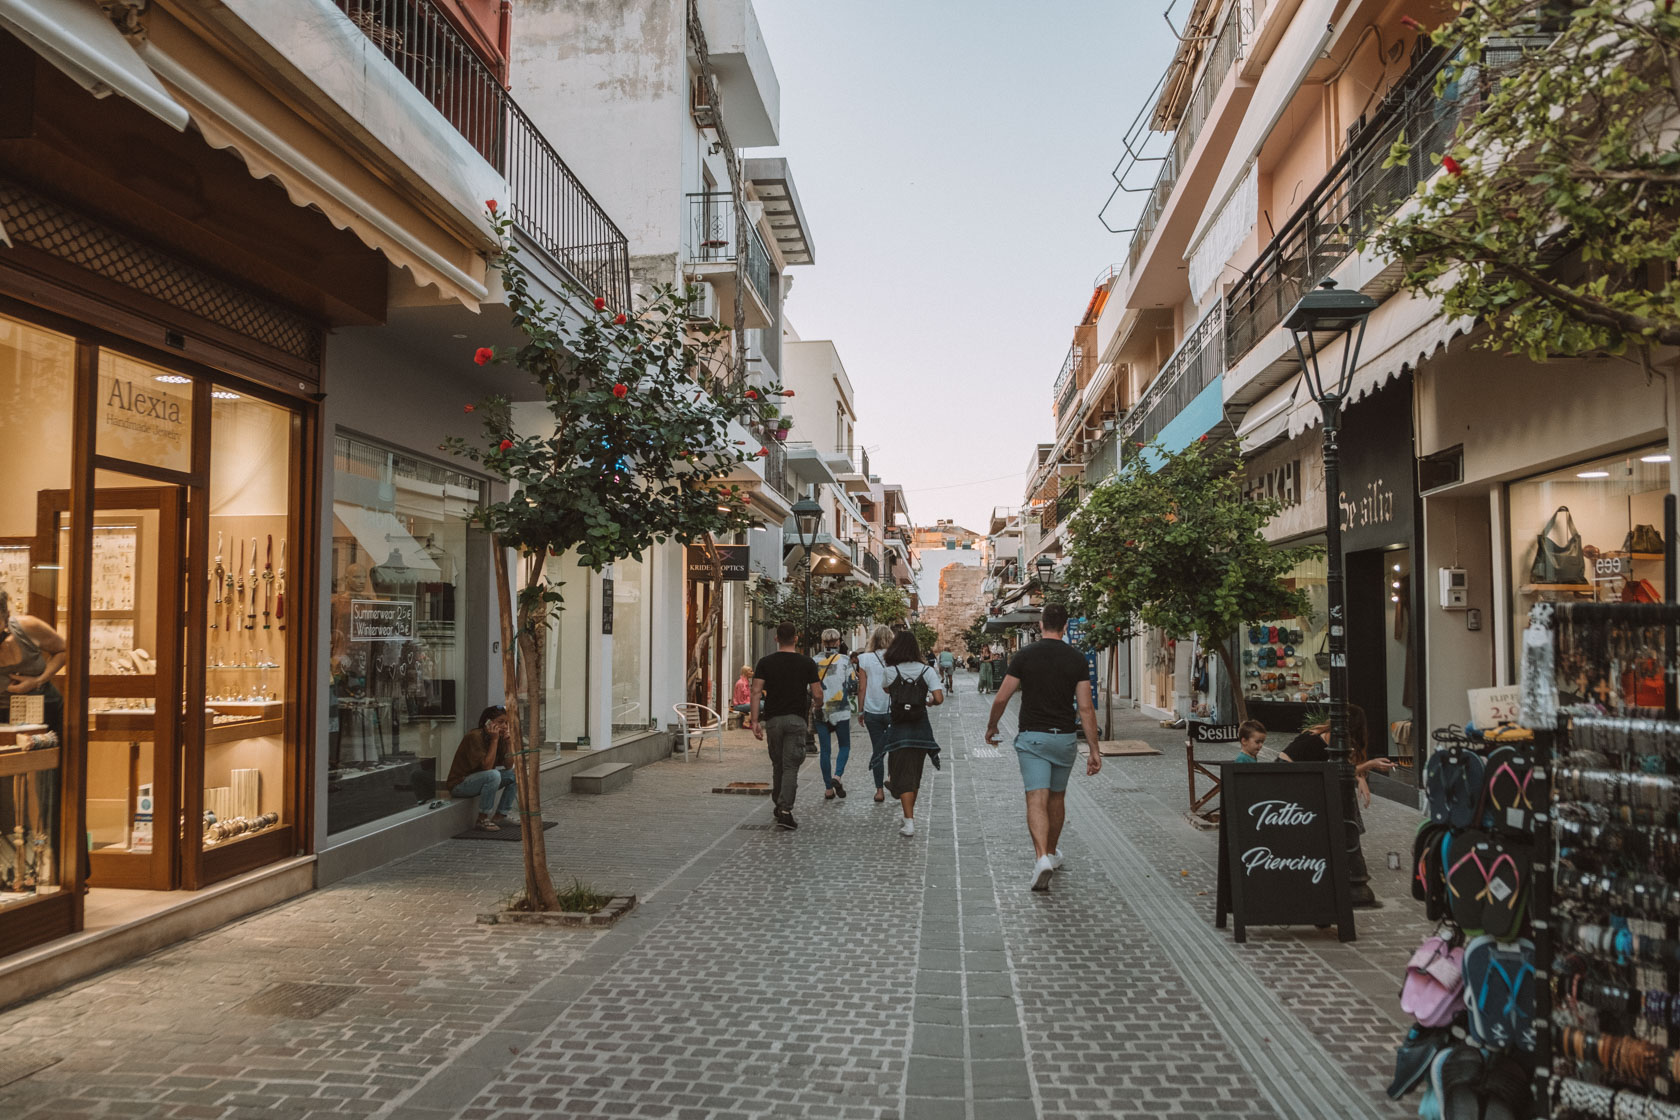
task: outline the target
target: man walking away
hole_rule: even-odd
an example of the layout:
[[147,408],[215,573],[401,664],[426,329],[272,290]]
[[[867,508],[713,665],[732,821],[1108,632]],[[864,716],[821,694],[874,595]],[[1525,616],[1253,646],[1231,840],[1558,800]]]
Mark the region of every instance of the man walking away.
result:
[[1025,789],[1027,822],[1036,857],[1030,889],[1047,892],[1053,872],[1063,864],[1058,844],[1065,818],[1065,793],[1078,748],[1077,728],[1082,728],[1088,746],[1087,775],[1096,775],[1102,767],[1095,711],[1085,657],[1063,640],[1067,619],[1066,608],[1053,603],[1044,607],[1040,623],[1042,638],[1019,652],[1009,666],[992,705],[985,740],[994,745],[1000,741],[998,726],[1010,699],[1018,689],[1022,697],[1017,719],[1017,735],[1014,743]]
[[823,690],[815,661],[797,651],[798,627],[786,621],[776,628],[778,651],[759,660],[753,673],[750,722],[755,738],[766,741],[772,767],[772,794],[775,806],[774,822],[778,828],[792,830],[798,827],[791,813],[797,790],[797,772],[804,759],[811,706],[822,702]]

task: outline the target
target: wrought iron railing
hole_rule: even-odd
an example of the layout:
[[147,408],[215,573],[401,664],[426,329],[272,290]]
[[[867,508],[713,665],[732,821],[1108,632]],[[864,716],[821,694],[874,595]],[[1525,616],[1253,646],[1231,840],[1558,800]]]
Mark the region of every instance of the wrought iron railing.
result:
[[866,572],[874,579],[879,579],[881,574],[881,568],[879,559],[873,552],[865,552],[863,555],[863,566]]
[[[1227,356],[1234,363],[1279,323],[1302,295],[1323,280],[1439,167],[1435,158],[1449,146],[1460,122],[1480,109],[1497,84],[1499,72],[1514,64],[1530,48],[1548,40],[1507,40],[1485,48],[1481,65],[1465,72],[1436,96],[1437,77],[1457,54],[1440,49],[1424,52],[1374,111],[1370,119],[1353,133],[1345,150],[1296,211],[1277,232],[1226,297]],[[1385,168],[1394,143],[1403,134],[1411,152],[1408,159]]]
[[1075,482],[1066,486],[1057,496],[1052,504],[1055,511],[1055,519],[1057,524],[1062,524],[1068,521],[1077,509],[1081,500],[1081,486]]
[[614,310],[631,310],[628,240],[556,152],[542,132],[519,107],[495,73],[448,20],[434,0],[335,0],[336,5],[487,162],[506,178],[509,186],[508,211],[520,230],[590,296],[602,298]]
[[1076,344],[1070,346],[1053,386],[1053,399],[1056,403],[1058,422],[1063,419],[1077,397],[1078,375],[1083,365],[1083,352]]
[[[688,252],[690,260],[700,263],[735,263],[739,254],[737,240],[738,221],[732,195],[726,191],[689,194],[690,220],[690,241]],[[775,270],[771,257],[754,225],[748,221],[745,269],[748,282],[758,295],[765,308],[774,314]]]
[[1085,461],[1085,478],[1088,483],[1093,485],[1113,475],[1118,470],[1119,458],[1117,451],[1119,440],[1117,431],[1110,431],[1092,444]]
[[1223,24],[1207,54],[1200,77],[1186,104],[1169,149],[1163,157],[1154,183],[1149,191],[1128,249],[1128,269],[1134,270],[1171,197],[1178,178],[1210,113],[1214,101],[1231,67],[1241,55],[1245,37],[1240,3],[1231,3],[1228,8]]
[[786,450],[781,442],[772,439],[764,444],[767,452],[763,464],[765,482],[771,489],[790,503],[798,500],[798,495],[788,479]]
[[1148,444],[1224,371],[1225,365],[1222,305],[1217,302],[1184,339],[1120,425],[1120,441],[1136,444]]

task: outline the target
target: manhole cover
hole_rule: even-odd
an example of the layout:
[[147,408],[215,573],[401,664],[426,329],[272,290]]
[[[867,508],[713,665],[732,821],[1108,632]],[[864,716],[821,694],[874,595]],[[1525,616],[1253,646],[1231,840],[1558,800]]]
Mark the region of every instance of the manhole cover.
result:
[[770,782],[757,782],[735,781],[719,787],[712,787],[712,793],[731,794],[762,795],[770,795]]
[[60,1061],[62,1057],[39,1055],[13,1056],[0,1055],[0,1088],[27,1077]]
[[749,831],[763,831],[773,829],[773,824],[744,824],[738,826],[738,830]]
[[247,1013],[298,1019],[314,1018],[343,1002],[358,990],[355,986],[294,982],[287,982],[274,985],[245,1001],[239,1008]]

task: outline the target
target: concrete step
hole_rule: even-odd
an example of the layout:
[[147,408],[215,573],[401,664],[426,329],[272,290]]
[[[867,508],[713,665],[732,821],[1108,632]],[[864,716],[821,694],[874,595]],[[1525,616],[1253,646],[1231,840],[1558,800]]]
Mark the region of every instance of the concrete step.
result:
[[601,794],[627,787],[633,779],[635,767],[629,762],[602,764],[574,773],[571,779],[571,790],[575,793]]

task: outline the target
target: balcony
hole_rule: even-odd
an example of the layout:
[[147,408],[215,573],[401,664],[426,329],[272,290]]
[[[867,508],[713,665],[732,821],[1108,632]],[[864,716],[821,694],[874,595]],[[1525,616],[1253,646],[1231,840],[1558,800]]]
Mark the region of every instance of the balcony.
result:
[[[1225,335],[1222,305],[1216,304],[1184,339],[1140,398],[1136,406],[1128,412],[1119,429],[1122,443],[1147,444],[1153,441],[1206,389],[1221,375],[1225,367]],[[1212,422],[1187,438],[1201,435],[1212,426]]]
[[1053,388],[1053,398],[1056,403],[1056,415],[1058,431],[1071,414],[1078,399],[1078,378],[1083,365],[1083,351],[1075,345],[1070,347]]
[[[1511,41],[1485,48],[1482,66],[1467,72],[1437,96],[1435,80],[1456,54],[1441,50],[1424,52],[1379,105],[1369,121],[1354,132],[1346,149],[1297,210],[1278,231],[1226,297],[1226,353],[1233,364],[1278,325],[1303,294],[1331,274],[1342,261],[1438,169],[1431,156],[1447,149],[1460,122],[1477,111],[1497,84],[1499,72],[1517,61],[1526,49],[1545,41]],[[1404,132],[1412,154],[1403,164],[1384,167],[1395,140]]]
[[879,580],[881,575],[881,566],[879,558],[873,553],[865,552],[862,557],[864,570],[872,579]]
[[860,447],[848,452],[849,465],[845,471],[838,473],[838,478],[848,494],[865,493],[870,489],[871,476],[868,452]]
[[733,324],[733,304],[738,268],[744,270],[746,281],[744,295],[745,325],[748,329],[763,329],[775,324],[779,290],[777,269],[754,224],[745,222],[747,237],[744,263],[740,258],[738,235],[741,222],[731,194],[725,192],[689,194],[688,241],[686,251],[690,273],[717,289],[720,323]]
[[507,212],[523,235],[590,298],[602,298],[615,310],[630,311],[629,253],[626,238],[503,86],[497,76],[442,13],[435,0],[333,0],[337,6],[447,121],[508,182]]

